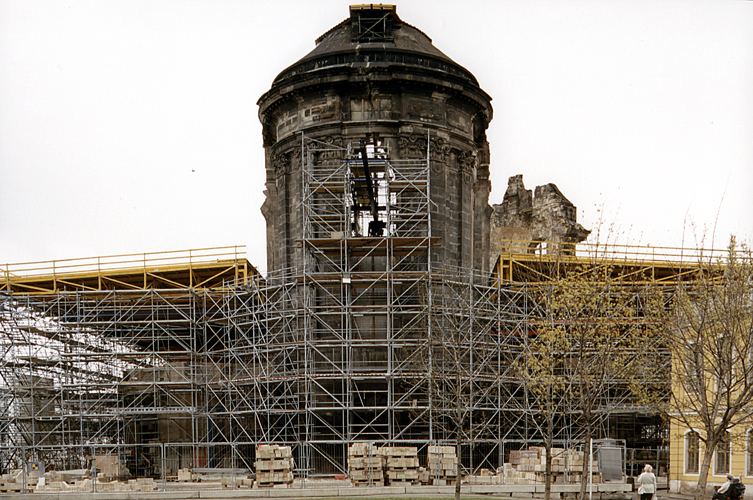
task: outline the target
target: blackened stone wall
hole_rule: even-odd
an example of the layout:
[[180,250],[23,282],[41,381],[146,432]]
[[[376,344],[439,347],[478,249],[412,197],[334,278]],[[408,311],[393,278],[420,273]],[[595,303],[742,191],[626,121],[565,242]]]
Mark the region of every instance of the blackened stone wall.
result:
[[[262,209],[267,225],[268,258],[267,270],[274,271],[300,266],[303,254],[296,242],[302,239],[301,201],[302,183],[301,134],[342,147],[363,138],[376,138],[389,148],[392,159],[426,158],[427,140],[431,141],[431,160],[432,236],[440,238],[440,246],[431,252],[433,261],[480,270],[489,270],[490,205],[489,149],[485,131],[492,116],[491,98],[480,88],[475,77],[432,45],[428,36],[398,18],[395,9],[379,13],[352,10],[350,17],[320,37],[314,50],[281,73],[259,101],[259,114],[263,127],[266,174],[266,199]],[[359,40],[353,24],[363,12],[375,18],[385,15],[389,21],[385,33]]]

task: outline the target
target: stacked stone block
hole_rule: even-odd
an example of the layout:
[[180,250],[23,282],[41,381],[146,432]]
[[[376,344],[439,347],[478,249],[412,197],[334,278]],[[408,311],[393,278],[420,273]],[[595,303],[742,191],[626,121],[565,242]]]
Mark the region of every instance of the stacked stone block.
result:
[[[22,470],[18,469],[5,474],[0,475],[0,493],[20,493],[23,488]],[[26,491],[33,491],[34,487],[29,487]]]
[[454,485],[457,479],[457,468],[458,460],[454,446],[439,446],[429,445],[427,452],[427,468],[435,486],[439,486]]
[[[544,483],[546,478],[546,451],[544,447],[532,447],[527,450],[517,450],[511,451],[509,463],[505,463],[502,472],[504,484],[527,484]],[[552,448],[552,466],[551,470],[554,475],[552,479],[554,484],[581,483],[582,473],[588,473],[588,461],[583,452],[572,449]],[[593,461],[594,482],[601,482],[601,476],[598,472],[598,462]]]
[[491,485],[502,484],[502,478],[501,474],[496,474],[492,471],[488,469],[480,469],[478,475],[469,475],[463,477],[463,482],[469,484]]
[[385,473],[386,485],[413,484],[419,482],[419,464],[416,447],[382,447],[382,452],[385,457],[386,468]]
[[425,467],[419,467],[418,470],[418,478],[421,485],[431,485],[432,483],[432,479],[430,474],[427,468]]
[[[92,491],[92,480],[88,478],[84,479],[77,479],[70,482],[61,479],[54,474],[46,473],[45,476],[38,478],[26,478],[30,481],[27,487],[27,491],[33,491],[37,493],[56,493],[60,492],[69,493],[86,493]],[[137,478],[124,481],[102,481],[98,480],[96,487],[98,492],[149,492],[157,490],[159,486],[157,482],[151,478]],[[17,491],[20,491],[20,481],[19,488]]]
[[267,445],[261,445],[257,451],[257,460],[254,465],[256,470],[256,480],[257,486],[261,488],[280,487],[289,487],[293,482],[293,478],[294,460],[292,456],[292,451],[289,446]]
[[349,477],[353,486],[384,486],[384,469],[385,459],[381,449],[375,446],[371,443],[354,443],[349,447],[348,454]]

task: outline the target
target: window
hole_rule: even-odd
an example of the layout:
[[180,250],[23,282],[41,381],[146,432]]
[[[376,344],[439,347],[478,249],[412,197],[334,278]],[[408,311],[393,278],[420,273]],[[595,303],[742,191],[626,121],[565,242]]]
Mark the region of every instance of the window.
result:
[[684,372],[685,380],[684,384],[687,395],[700,394],[702,388],[703,362],[703,356],[699,344],[694,341],[689,341],[687,356],[684,362]]
[[714,462],[714,475],[723,475],[730,472],[730,438],[728,433],[725,433],[725,435],[717,445]]
[[753,476],[753,429],[749,429],[747,434],[746,451],[746,476]]
[[699,453],[700,449],[699,444],[700,441],[699,436],[695,431],[689,431],[685,437],[685,473],[695,474],[699,473]]
[[732,347],[733,343],[729,334],[723,333],[717,336],[717,344],[716,348],[717,354],[717,360],[715,364],[716,376],[716,391],[721,392],[725,392],[731,390],[735,385],[735,377],[736,373],[735,364],[735,351]]

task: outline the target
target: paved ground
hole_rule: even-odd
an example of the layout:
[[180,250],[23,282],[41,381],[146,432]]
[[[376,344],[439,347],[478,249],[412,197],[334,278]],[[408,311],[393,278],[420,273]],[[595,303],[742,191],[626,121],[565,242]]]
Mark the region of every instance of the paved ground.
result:
[[[215,500],[224,499],[245,500],[249,499],[258,500],[266,498],[284,500],[298,499],[317,500],[347,499],[362,500],[370,498],[407,500],[411,499],[452,498],[454,494],[454,487],[390,488],[329,488],[325,487],[302,489],[220,489],[216,487],[209,488],[209,484],[195,483],[199,487],[191,490],[174,488],[178,483],[173,483],[172,487],[164,491],[144,492],[76,493],[59,493],[55,492],[26,494],[12,493],[0,493],[0,500],[175,500],[204,499]],[[542,493],[493,491],[495,489],[473,488],[469,485],[463,485],[462,499],[475,500],[486,498],[513,500],[540,500],[544,498]],[[639,500],[637,492],[617,493],[603,493],[593,492],[592,500]],[[692,500],[693,496],[671,493],[663,489],[658,491],[654,500]],[[566,493],[563,498],[570,500],[575,498],[575,493]],[[554,493],[551,500],[560,500],[560,493]]]

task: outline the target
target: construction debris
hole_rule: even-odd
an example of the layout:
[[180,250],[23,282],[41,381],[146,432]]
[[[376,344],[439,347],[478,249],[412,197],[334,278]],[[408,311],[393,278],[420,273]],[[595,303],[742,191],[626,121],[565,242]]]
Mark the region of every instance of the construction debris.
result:
[[[510,461],[506,463],[494,473],[487,469],[482,469],[479,475],[467,476],[462,480],[469,484],[506,484],[519,485],[544,484],[546,477],[546,451],[544,447],[531,447],[526,450],[514,450],[510,452]],[[552,484],[576,484],[581,482],[583,473],[593,472],[593,482],[602,483],[602,478],[598,468],[598,462],[594,460],[592,470],[588,471],[588,462],[584,457],[583,452],[571,449],[552,448]]]
[[[41,477],[27,477],[26,491],[38,493],[45,492],[60,492],[79,493],[92,492],[96,488],[96,492],[150,492],[158,489],[159,483],[151,478],[140,478],[123,481],[97,481],[95,486],[91,478],[76,479],[69,482],[62,480],[54,471],[46,473]],[[20,470],[18,474],[4,474],[0,479],[0,492],[21,492],[23,487],[23,480]],[[9,482],[9,476],[15,476],[14,480]]]

